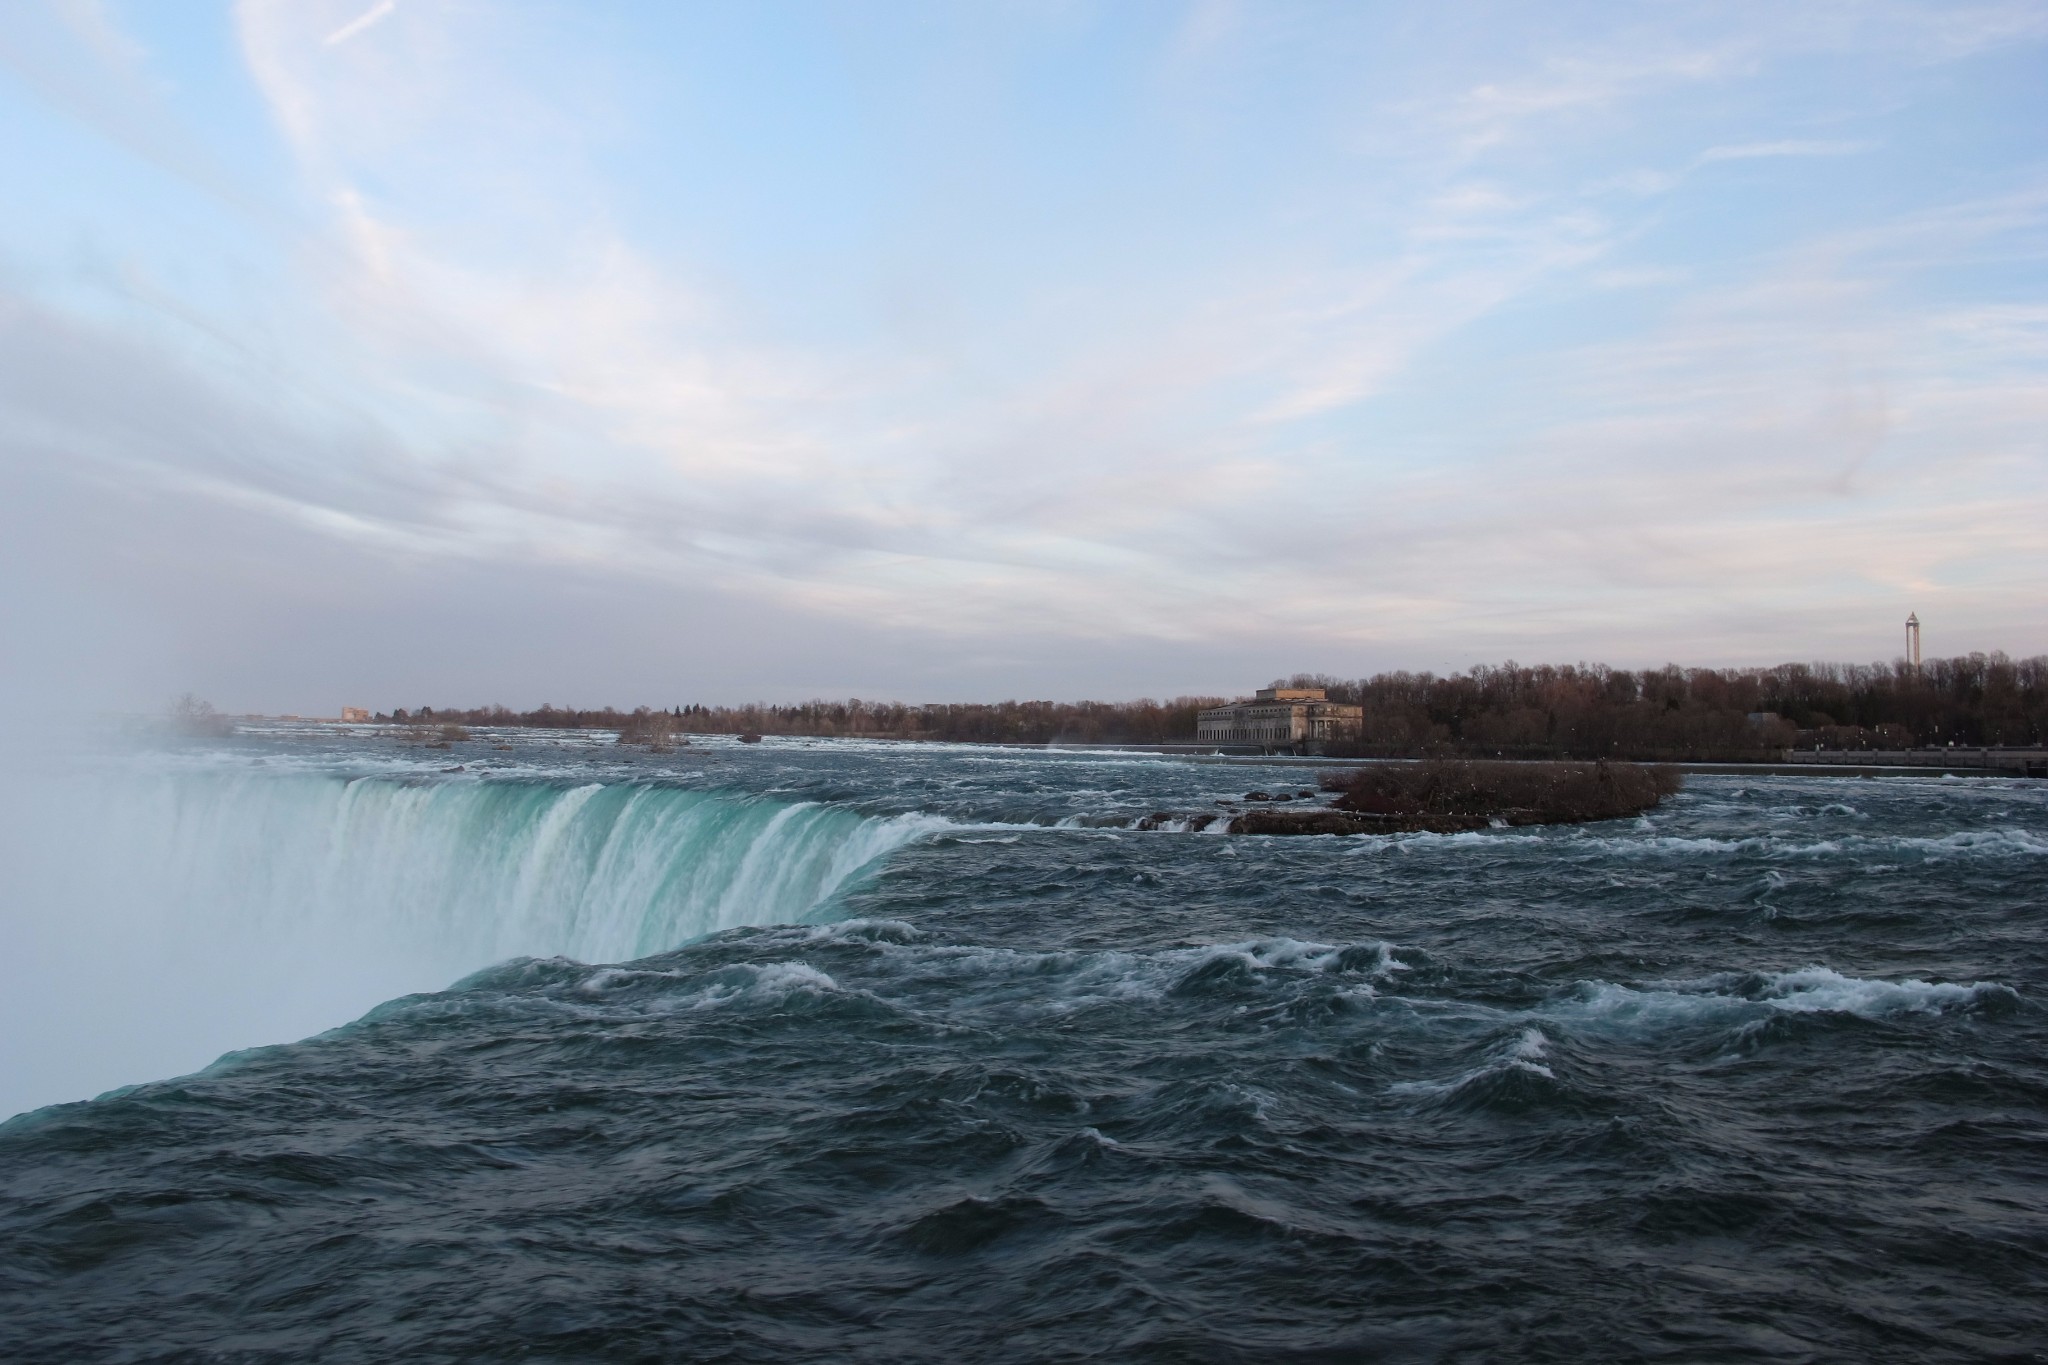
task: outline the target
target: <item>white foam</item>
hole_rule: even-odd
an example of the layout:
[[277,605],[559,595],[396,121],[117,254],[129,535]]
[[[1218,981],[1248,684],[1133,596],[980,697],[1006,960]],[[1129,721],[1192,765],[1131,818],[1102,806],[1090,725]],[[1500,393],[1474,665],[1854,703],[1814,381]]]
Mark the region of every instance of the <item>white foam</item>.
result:
[[1936,836],[1896,836],[1850,835],[1834,839],[1800,840],[1782,832],[1731,839],[1663,835],[1647,838],[1587,835],[1568,840],[1563,846],[1573,850],[1628,857],[1661,856],[1679,857],[1744,855],[1799,859],[1911,854],[1938,859],[2028,857],[2048,855],[2048,839],[2021,828],[1958,831]]
[[1497,849],[1508,846],[1547,842],[1545,835],[1513,833],[1491,827],[1484,831],[1464,831],[1446,834],[1423,832],[1395,835],[1369,835],[1346,838],[1344,842],[1346,856],[1376,856],[1392,853],[1460,852],[1478,849]]
[[1904,1013],[1935,1014],[1972,1005],[1993,994],[2011,994],[2010,989],[1995,983],[1936,983],[1914,978],[1896,982],[1855,978],[1818,966],[1775,976],[1764,994],[1765,1003],[1776,1009],[1798,1012],[1844,1012],[1874,1019]]
[[1761,977],[1727,975],[1693,981],[1657,983],[1639,989],[1603,981],[1581,982],[1570,996],[1542,1007],[1542,1014],[1559,1020],[1603,1026],[1635,1026],[1652,1029],[1720,1020],[1758,1020],[1774,1013],[1844,1013],[1877,1020],[1907,1014],[1933,1015],[2015,995],[2011,988],[1995,982],[1943,983],[1911,978],[1899,981],[1851,977],[1820,965]]
[[1939,855],[1965,853],[1995,856],[2048,856],[2048,839],[2029,831],[2008,828],[1995,830],[1964,831],[1937,837],[1902,837],[1886,841],[1893,848],[1934,853]]
[[806,927],[804,931],[810,939],[860,939],[904,942],[924,938],[924,933],[906,921],[893,919],[851,918]]
[[612,966],[607,966],[593,972],[578,983],[577,990],[591,994],[601,994],[626,985],[649,980],[675,980],[680,978],[681,973]]
[[1752,1003],[1738,996],[1677,990],[1639,989],[1603,981],[1581,982],[1571,995],[1540,1008],[1545,1016],[1567,1022],[1614,1026],[1639,1026],[1650,1029],[1693,1023],[1708,1017],[1753,1010]]
[[[922,935],[854,931],[846,925],[824,925],[801,929],[769,930],[766,940],[794,944],[831,937],[864,938],[880,958],[878,970],[910,988],[955,981],[974,1007],[1029,1015],[1066,1014],[1100,1005],[1162,1000],[1194,973],[1215,962],[1238,962],[1257,980],[1279,986],[1338,971],[1345,947],[1279,936],[1219,944],[1148,950],[1030,950],[979,944],[937,944],[920,941]],[[1339,992],[1361,1000],[1374,998],[1373,981],[1383,982],[1407,969],[1384,943],[1374,945],[1374,960]]]
[[744,963],[725,970],[720,979],[676,1003],[677,1008],[700,1009],[716,1008],[741,1001],[781,1000],[797,994],[822,995],[841,992],[840,984],[828,974],[806,963],[798,961],[761,964]]

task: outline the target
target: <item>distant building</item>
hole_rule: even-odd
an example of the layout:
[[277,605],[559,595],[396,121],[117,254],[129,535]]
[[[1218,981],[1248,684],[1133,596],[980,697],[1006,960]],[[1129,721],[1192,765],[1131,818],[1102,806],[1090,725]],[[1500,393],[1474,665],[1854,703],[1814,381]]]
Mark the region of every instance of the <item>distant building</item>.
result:
[[1356,740],[1363,726],[1362,706],[1327,701],[1324,688],[1267,688],[1256,691],[1255,698],[1201,711],[1197,719],[1197,739],[1201,742],[1262,745],[1269,747],[1314,747],[1333,740]]
[[370,720],[370,712],[364,708],[344,706],[341,710],[341,720],[345,723],[364,723]]
[[1922,664],[1921,627],[1916,612],[1910,614],[1906,622],[1907,652],[1907,662],[1913,669],[1918,670]]

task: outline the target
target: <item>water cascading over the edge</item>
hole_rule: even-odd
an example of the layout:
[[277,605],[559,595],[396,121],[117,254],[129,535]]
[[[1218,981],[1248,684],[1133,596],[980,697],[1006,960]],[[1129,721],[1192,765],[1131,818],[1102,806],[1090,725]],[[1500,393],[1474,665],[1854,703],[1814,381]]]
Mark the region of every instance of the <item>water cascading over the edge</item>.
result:
[[617,961],[664,950],[702,934],[741,925],[787,922],[813,914],[850,878],[917,833],[915,822],[864,816],[845,809],[643,785],[397,781],[375,778],[180,775],[166,778],[172,819],[155,823],[169,843],[161,852],[173,871],[167,892],[213,917],[225,909],[251,932],[310,924],[390,937],[474,967],[512,955],[566,955],[588,961]]
[[797,921],[829,913],[834,894],[931,824],[929,816],[871,817],[845,808],[650,785],[333,776],[117,763],[10,781],[1,849],[9,872],[0,925],[0,1031],[21,1042],[0,1064],[0,1116],[40,1103],[85,1097],[111,1086],[194,1070],[229,1049],[298,1038],[344,1023],[386,999],[440,988],[506,957],[563,955],[593,962],[628,961],[733,926]]

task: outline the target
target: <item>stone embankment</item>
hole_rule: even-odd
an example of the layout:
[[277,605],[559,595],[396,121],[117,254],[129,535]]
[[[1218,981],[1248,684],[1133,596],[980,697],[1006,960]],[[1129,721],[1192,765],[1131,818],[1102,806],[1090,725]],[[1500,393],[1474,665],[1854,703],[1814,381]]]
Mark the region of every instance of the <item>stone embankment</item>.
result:
[[1788,764],[1828,766],[1932,768],[1946,770],[1962,767],[2005,772],[2031,777],[2048,777],[2048,748],[2007,746],[1948,746],[1905,750],[1785,750],[1782,759]]

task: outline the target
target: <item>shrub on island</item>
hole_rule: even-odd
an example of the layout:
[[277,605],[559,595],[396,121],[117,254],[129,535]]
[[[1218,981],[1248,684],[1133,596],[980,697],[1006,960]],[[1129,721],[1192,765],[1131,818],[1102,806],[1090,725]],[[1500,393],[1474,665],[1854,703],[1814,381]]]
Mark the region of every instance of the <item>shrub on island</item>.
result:
[[1330,805],[1312,810],[1251,810],[1232,818],[1231,832],[1244,834],[1337,834],[1391,832],[1454,832],[1504,826],[1591,822],[1637,816],[1681,789],[1682,773],[1671,766],[1604,762],[1524,762],[1435,760],[1418,763],[1384,763],[1324,776],[1322,787],[1338,795]]

